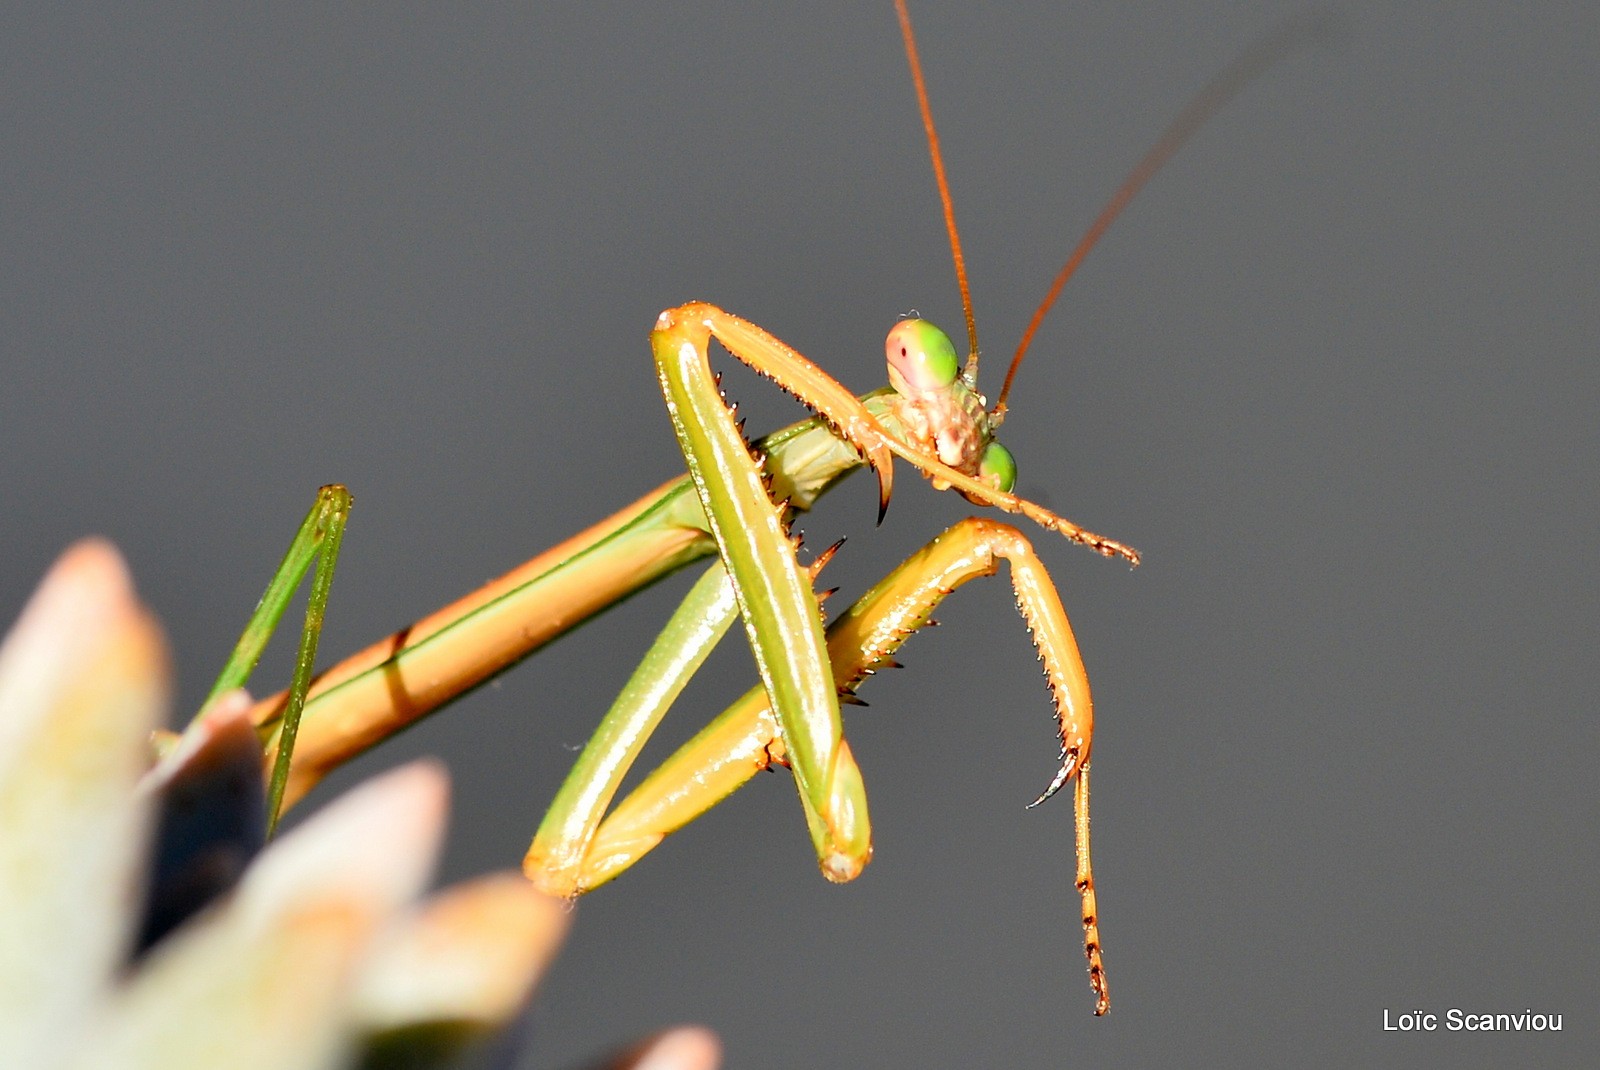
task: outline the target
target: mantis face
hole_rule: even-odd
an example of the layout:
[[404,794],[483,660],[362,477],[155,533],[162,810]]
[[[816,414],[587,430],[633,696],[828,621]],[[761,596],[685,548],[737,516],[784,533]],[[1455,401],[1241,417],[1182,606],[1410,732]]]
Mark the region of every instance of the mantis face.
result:
[[[1015,483],[1016,467],[1012,454],[994,438],[994,421],[985,407],[986,400],[961,374],[955,348],[945,331],[925,320],[911,317],[896,324],[888,333],[885,347],[890,382],[897,394],[895,411],[911,445],[933,455],[952,468],[976,478],[1002,492],[1010,492]],[[948,489],[950,484],[930,476],[936,489]],[[985,504],[963,493],[972,502]]]

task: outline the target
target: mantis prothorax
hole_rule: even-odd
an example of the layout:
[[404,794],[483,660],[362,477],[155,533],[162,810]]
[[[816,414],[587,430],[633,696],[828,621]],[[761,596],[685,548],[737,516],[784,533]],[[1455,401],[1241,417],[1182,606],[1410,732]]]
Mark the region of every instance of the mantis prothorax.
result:
[[[1015,464],[995,438],[1014,376],[1035,330],[1065,282],[1130,198],[1209,114],[1284,47],[1280,39],[1259,44],[1202,91],[1127,178],[1075,249],[1025,333],[993,409],[976,389],[977,339],[954,216],[915,44],[903,0],[896,2],[966,310],[970,353],[963,367],[946,333],[918,318],[896,323],[885,344],[891,386],[858,398],[789,346],[737,316],[700,302],[662,312],[651,335],[656,370],[689,472],[497,580],[310,679],[318,634],[351,497],[342,487],[324,487],[206,703],[244,683],[300,581],[315,559],[317,565],[292,686],[254,708],[271,772],[269,820],[303,796],[326,772],[499,672],[609,605],[700,557],[717,556],[661,633],[587,745],[543,820],[523,864],[528,877],[553,894],[575,897],[611,879],[773,762],[791,768],[821,871],[832,881],[858,876],[873,852],[863,781],[841,729],[839,707],[958,586],[1009,561],[1017,603],[1040,655],[1055,704],[1060,748],[1059,770],[1035,804],[1074,782],[1078,892],[1096,1015],[1108,1009],[1089,849],[1088,782],[1093,716],[1087,675],[1059,595],[1025,536],[1009,524],[972,517],[958,522],[920,549],[823,630],[812,580],[831,550],[808,569],[798,564],[788,523],[842,477],[866,463],[880,480],[880,517],[890,498],[893,456],[909,461],[939,488],[1015,513],[1109,557],[1138,564],[1138,553],[1014,495]],[[666,761],[608,814],[613,797],[649,734],[736,616],[742,617],[762,681]],[[775,380],[819,415],[748,444],[722,397],[707,358],[713,336],[739,360]]]

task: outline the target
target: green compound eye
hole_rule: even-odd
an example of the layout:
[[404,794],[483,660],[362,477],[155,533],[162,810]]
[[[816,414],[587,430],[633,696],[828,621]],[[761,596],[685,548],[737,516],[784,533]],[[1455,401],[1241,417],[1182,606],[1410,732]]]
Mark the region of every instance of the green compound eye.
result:
[[887,335],[886,351],[891,385],[903,395],[914,396],[942,390],[950,386],[958,377],[959,363],[954,346],[946,333],[926,320],[906,319],[895,325]]
[[1014,458],[1009,450],[996,441],[992,441],[987,445],[980,461],[978,478],[997,490],[1009,493],[1015,485],[1017,468]]

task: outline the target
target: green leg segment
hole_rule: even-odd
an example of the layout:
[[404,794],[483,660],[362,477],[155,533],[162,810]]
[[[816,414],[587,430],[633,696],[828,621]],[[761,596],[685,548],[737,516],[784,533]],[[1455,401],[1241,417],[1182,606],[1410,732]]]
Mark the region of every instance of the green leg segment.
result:
[[738,611],[726,570],[718,561],[701,576],[650,648],[579,757],[542,822],[523,865],[529,877],[550,893],[570,897],[584,892],[579,876],[584,858],[602,818],[625,775],[666,712],[734,621]]
[[317,499],[292,542],[195,720],[203,716],[219,697],[246,685],[312,562],[316,564],[290,690],[290,698],[281,723],[281,742],[269,784],[267,809],[269,836],[276,825],[292,757],[294,739],[311,679],[334,570],[353,499],[348,490],[341,485],[330,485],[320,488]]

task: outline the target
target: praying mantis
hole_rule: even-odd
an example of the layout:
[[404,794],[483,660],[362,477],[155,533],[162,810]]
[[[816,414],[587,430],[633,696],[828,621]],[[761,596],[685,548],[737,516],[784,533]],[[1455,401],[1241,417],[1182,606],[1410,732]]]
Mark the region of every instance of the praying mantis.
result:
[[[575,764],[535,836],[524,865],[529,878],[553,894],[576,897],[610,880],[761,770],[778,763],[791,769],[814,850],[826,878],[845,882],[862,872],[872,850],[864,782],[842,732],[839,706],[870,673],[892,663],[895,651],[955,588],[1008,562],[1018,605],[1039,650],[1055,705],[1061,764],[1035,805],[1071,784],[1084,944],[1097,1015],[1109,1009],[1089,844],[1088,801],[1093,712],[1086,672],[1058,593],[1026,536],[1013,525],[979,517],[959,521],[908,558],[824,630],[812,580],[831,552],[802,567],[789,533],[790,521],[846,475],[865,464],[878,475],[880,521],[889,503],[896,455],[939,487],[1018,515],[1105,555],[1138,564],[1138,553],[1012,494],[1016,467],[995,438],[1021,357],[1062,287],[1128,201],[1201,122],[1261,67],[1262,55],[1248,55],[1201,93],[1133,170],[1074,251],[1033,318],[992,409],[976,388],[978,345],[954,215],[908,13],[896,4],[942,202],[967,320],[968,355],[963,365],[947,335],[918,318],[896,323],[885,342],[891,387],[857,398],[786,344],[737,315],[694,302],[661,313],[650,336],[655,368],[689,472],[464,598],[313,677],[318,637],[351,499],[343,487],[324,487],[206,702],[243,685],[299,582],[315,566],[306,624],[290,688],[257,704],[254,713],[271,769],[269,820],[303,796],[326,772],[496,674],[622,597],[700,558],[717,557],[676,611]],[[761,681],[606,812],[646,738],[735,617],[742,619]],[[749,444],[724,402],[706,360],[712,338],[820,414]]]

